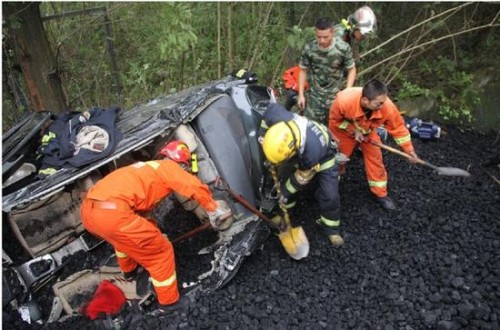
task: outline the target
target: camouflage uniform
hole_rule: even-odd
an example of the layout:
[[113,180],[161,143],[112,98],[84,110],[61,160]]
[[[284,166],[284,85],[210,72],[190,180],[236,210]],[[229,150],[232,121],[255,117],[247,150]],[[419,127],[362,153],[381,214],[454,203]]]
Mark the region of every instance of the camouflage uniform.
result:
[[299,65],[302,68],[307,69],[307,76],[310,88],[306,93],[307,102],[305,112],[305,116],[315,121],[328,125],[328,116],[329,110],[337,92],[340,91],[344,82],[343,70],[352,68],[355,65],[350,45],[344,41],[335,33],[331,46],[326,50],[321,50],[316,40],[312,40],[305,45],[303,49]]

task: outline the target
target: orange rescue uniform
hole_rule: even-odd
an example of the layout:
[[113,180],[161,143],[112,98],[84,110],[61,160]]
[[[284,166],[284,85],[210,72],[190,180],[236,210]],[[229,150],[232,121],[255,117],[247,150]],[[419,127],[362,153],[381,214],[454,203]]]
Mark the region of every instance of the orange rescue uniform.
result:
[[120,268],[125,272],[131,272],[140,264],[149,272],[160,304],[173,304],[179,300],[175,266],[175,259],[172,244],[166,237],[162,235],[154,220],[142,217],[139,213],[150,211],[162,200],[175,191],[184,196],[195,200],[208,211],[214,211],[218,206],[207,185],[203,184],[198,178],[184,171],[178,164],[171,160],[155,160],[157,161],[140,162],[116,170],[99,181],[89,190],[81,207],[81,217],[84,227],[90,232],[104,239],[113,245]]
[[[329,127],[332,132],[339,142],[339,151],[349,157],[352,153],[358,144],[354,138],[354,133],[356,129],[361,132],[364,136],[374,141],[381,142],[379,135],[377,133],[377,127],[383,125],[401,148],[407,153],[413,152],[414,148],[411,141],[411,137],[403,119],[394,103],[388,97],[380,110],[373,111],[369,119],[365,116],[361,105],[362,87],[350,87],[338,93],[330,109],[329,116]],[[383,162],[381,149],[373,144],[367,143],[359,144],[363,156],[365,169],[369,186],[373,194],[379,198],[387,196],[387,174]]]

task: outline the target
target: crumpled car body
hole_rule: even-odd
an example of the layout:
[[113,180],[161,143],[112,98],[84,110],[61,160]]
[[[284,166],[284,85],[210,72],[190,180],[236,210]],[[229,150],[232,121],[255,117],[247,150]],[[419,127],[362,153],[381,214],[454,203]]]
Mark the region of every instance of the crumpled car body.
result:
[[235,275],[245,257],[261,246],[269,234],[269,228],[254,215],[235,201],[223,190],[212,189],[217,180],[222,180],[252,204],[264,210],[272,209],[276,202],[266,184],[263,156],[258,140],[258,133],[261,117],[270,102],[275,102],[271,88],[229,76],[223,79],[196,86],[174,94],[158,98],[119,113],[116,125],[124,136],[110,156],[81,168],[65,168],[42,180],[33,180],[36,174],[31,163],[41,130],[50,120],[50,113],[38,113],[23,121],[3,136],[3,196],[2,205],[4,224],[9,226],[21,249],[3,246],[3,306],[17,300],[32,288],[41,285],[60,268],[64,266],[64,258],[80,250],[92,252],[102,241],[86,232],[79,219],[79,207],[83,194],[98,180],[116,168],[139,161],[151,159],[166,142],[177,138],[180,127],[194,136],[200,179],[211,187],[216,198],[226,200],[232,209],[234,216],[233,225],[227,230],[220,232],[218,241],[206,250],[213,254],[212,268],[200,276],[194,288],[208,293],[223,286]]

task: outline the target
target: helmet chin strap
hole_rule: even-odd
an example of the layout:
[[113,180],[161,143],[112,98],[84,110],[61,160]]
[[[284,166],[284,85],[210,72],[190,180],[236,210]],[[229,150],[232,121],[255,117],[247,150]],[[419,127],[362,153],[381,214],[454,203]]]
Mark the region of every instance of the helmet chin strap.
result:
[[190,173],[193,173],[191,167],[183,163],[179,163],[179,164],[183,169],[184,170]]
[[[290,131],[292,135],[293,141],[293,146],[295,152],[298,148],[297,147],[297,143],[300,147],[300,140],[298,140],[289,122],[287,121],[285,121],[285,123],[290,130]],[[299,143],[296,142],[299,141]]]

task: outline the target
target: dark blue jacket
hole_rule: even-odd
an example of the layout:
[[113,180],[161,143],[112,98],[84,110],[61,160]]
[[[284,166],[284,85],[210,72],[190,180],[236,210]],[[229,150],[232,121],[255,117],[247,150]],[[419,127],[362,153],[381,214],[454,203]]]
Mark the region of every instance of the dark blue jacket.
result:
[[[328,129],[323,125],[314,121],[307,119],[307,124],[305,144],[303,151],[298,153],[298,165],[300,170],[306,170],[310,169],[316,165],[332,159],[335,155],[336,151],[332,143],[332,136]],[[264,125],[262,125],[260,135],[262,138],[267,130],[265,126],[269,127],[279,122],[293,120],[295,115],[278,103],[271,103],[263,116]]]
[[[78,120],[81,114],[80,112],[67,112],[59,116],[51,125],[46,133],[46,136],[53,136],[46,144],[42,144],[39,150],[41,156],[42,168],[80,167],[95,161],[106,157],[111,154],[122,137],[121,132],[117,129],[115,124],[117,114],[120,109],[116,107],[106,109],[94,108],[89,111],[91,115],[89,119],[83,123]],[[109,136],[109,143],[105,150],[101,152],[96,152],[86,149],[81,148],[77,155],[74,155],[75,148],[74,144],[77,134],[81,128],[90,125],[98,126],[107,132]]]

